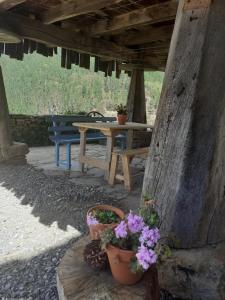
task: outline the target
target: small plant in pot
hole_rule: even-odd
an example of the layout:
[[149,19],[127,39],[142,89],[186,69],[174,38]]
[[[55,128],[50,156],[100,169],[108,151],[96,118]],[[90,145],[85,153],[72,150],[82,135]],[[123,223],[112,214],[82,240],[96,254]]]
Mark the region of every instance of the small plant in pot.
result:
[[152,209],[149,215],[150,209],[146,207],[141,209],[139,215],[130,212],[126,218],[119,223],[116,227],[108,229],[101,233],[101,238],[103,246],[106,250],[108,257],[112,274],[116,281],[122,284],[132,285],[138,282],[146,271],[156,264],[159,259],[159,252],[163,248],[159,246],[160,233],[158,228],[159,220],[157,213]]
[[89,228],[90,234],[92,240],[96,240],[100,239],[100,233],[104,230],[108,228],[112,228],[116,226],[125,216],[124,212],[118,208],[108,205],[97,205],[88,210],[87,215],[87,224]]
[[125,125],[128,117],[127,111],[127,107],[121,104],[120,104],[116,106],[115,109],[117,112],[117,120],[119,125]]

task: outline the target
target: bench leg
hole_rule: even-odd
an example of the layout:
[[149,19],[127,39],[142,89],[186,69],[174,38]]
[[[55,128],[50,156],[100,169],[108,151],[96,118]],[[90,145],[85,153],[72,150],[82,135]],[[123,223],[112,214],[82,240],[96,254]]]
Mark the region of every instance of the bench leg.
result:
[[57,144],[55,144],[55,159],[56,165],[58,168],[59,164],[59,160],[60,150],[60,146],[57,142]]
[[122,160],[123,172],[125,188],[130,191],[131,191],[131,175],[129,159],[127,156],[123,155],[122,156]]
[[[86,148],[86,133],[87,129],[79,128],[80,134],[80,150],[79,157],[83,159],[84,156],[85,158]],[[84,162],[81,162],[80,160],[80,169],[81,173],[84,173],[85,166]]]
[[66,147],[66,166],[67,170],[70,170],[71,168],[71,144],[67,144]]
[[116,173],[118,165],[118,160],[119,156],[118,155],[113,153],[112,156],[111,164],[110,169],[109,177],[108,182],[110,185],[114,185],[115,181]]

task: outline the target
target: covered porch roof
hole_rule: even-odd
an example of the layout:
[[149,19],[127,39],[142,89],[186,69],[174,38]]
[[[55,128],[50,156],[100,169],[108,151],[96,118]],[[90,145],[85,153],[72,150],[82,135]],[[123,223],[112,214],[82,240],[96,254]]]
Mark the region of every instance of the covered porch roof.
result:
[[[110,76],[115,69],[117,77],[122,69],[129,71],[135,68],[147,70],[164,70],[166,63],[179,0],[97,0],[87,1],[81,0],[67,1],[53,0],[49,1],[45,0],[40,1],[30,0],[1,0],[0,5],[0,38],[2,42],[0,52],[8,55],[13,58],[23,59],[24,53],[31,53],[35,51],[46,56],[52,56],[58,47],[62,48],[62,60],[61,65],[70,69],[72,63],[90,69],[90,56],[95,56],[95,71],[103,71]],[[18,44],[7,44],[14,38],[18,38]]]

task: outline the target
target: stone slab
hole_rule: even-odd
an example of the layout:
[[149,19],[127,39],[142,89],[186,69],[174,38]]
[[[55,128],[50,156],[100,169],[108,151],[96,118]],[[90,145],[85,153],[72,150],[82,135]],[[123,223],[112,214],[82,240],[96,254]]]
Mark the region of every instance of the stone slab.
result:
[[3,148],[0,147],[0,161],[14,161],[25,160],[25,157],[29,150],[27,145],[22,143],[13,142],[13,144],[7,147]]
[[202,248],[183,250],[175,250],[171,259],[158,268],[160,287],[168,291],[173,295],[179,298],[194,300],[225,300],[225,242],[214,246],[210,246]]

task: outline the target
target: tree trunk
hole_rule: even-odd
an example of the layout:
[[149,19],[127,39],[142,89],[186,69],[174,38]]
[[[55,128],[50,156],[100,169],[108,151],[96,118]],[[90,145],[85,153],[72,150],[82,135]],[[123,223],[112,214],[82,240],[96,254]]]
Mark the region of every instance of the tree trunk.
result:
[[155,198],[162,222],[162,232],[174,238],[173,246],[181,248],[201,247],[207,244],[217,243],[225,239],[225,199],[224,195],[225,183],[225,77],[225,0],[204,1],[188,0],[181,0],[180,2],[170,49],[164,82],[156,120],[154,132],[144,180],[143,194]]
[[10,125],[9,112],[8,108],[7,101],[4,84],[2,70],[0,66],[0,149],[3,149],[9,147],[12,143],[11,133],[10,129]]
[[144,75],[144,71],[142,70],[133,70],[132,73],[129,91],[127,102],[128,116],[129,123],[130,122],[145,123],[146,125],[146,103],[145,96]]

